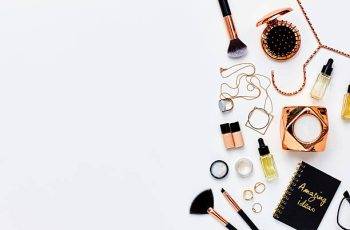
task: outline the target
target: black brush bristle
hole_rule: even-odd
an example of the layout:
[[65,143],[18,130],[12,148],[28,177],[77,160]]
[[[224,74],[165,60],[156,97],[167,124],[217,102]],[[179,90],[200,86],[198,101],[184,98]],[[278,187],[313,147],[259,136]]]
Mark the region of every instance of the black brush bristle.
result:
[[190,214],[208,214],[207,211],[210,208],[214,208],[214,199],[213,194],[211,189],[204,191],[197,196],[192,203],[190,209]]
[[267,43],[269,48],[271,52],[280,57],[286,56],[292,52],[296,45],[296,37],[294,33],[293,29],[286,26],[277,26],[273,28],[272,28],[267,35]]
[[247,46],[238,38],[231,40],[229,45],[228,52],[228,56],[232,58],[236,58],[241,57],[247,54]]

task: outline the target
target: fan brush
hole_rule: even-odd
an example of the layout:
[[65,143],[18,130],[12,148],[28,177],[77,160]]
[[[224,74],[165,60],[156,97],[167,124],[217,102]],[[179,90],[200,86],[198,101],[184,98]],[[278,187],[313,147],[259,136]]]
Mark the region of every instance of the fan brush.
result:
[[243,56],[247,54],[247,47],[239,38],[235,28],[233,20],[231,15],[231,11],[227,0],[219,0],[219,2],[222,13],[225,23],[228,34],[230,39],[230,43],[227,52],[229,57],[234,58],[238,58]]
[[197,196],[192,203],[190,209],[190,214],[200,214],[198,215],[208,214],[216,219],[224,225],[227,229],[232,230],[238,230],[233,226],[224,218],[218,213],[214,210],[214,199],[213,194],[211,189],[204,191]]

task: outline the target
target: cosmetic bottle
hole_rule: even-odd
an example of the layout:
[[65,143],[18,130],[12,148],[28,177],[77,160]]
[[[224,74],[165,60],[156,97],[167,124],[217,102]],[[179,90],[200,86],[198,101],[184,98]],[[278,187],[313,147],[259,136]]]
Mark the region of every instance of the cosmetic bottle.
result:
[[270,181],[274,180],[278,178],[278,174],[273,156],[270,152],[268,146],[266,146],[263,139],[259,137],[258,141],[259,145],[259,149],[258,149],[260,156],[261,165],[265,176],[268,181]]
[[342,118],[345,119],[350,119],[350,86],[349,84],[347,94],[345,94],[343,103],[342,112]]
[[226,149],[230,149],[235,148],[235,146],[231,132],[229,123],[225,123],[220,125],[221,131],[223,138],[224,145]]
[[240,127],[239,122],[235,122],[230,124],[230,130],[232,134],[233,141],[235,146],[235,148],[239,148],[244,146],[244,142],[242,134]]
[[321,99],[324,95],[327,88],[330,82],[331,78],[330,76],[332,72],[333,68],[332,69],[333,59],[329,59],[326,65],[324,65],[312,89],[311,93],[311,97],[315,99]]

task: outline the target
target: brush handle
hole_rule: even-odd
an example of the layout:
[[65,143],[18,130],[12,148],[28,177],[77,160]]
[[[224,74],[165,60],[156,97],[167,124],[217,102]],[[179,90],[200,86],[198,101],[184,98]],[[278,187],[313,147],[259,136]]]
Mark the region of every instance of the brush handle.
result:
[[218,0],[219,2],[222,13],[225,23],[226,29],[228,33],[230,40],[233,40],[238,38],[237,32],[231,15],[231,11],[227,0]]
[[227,17],[225,16],[231,15],[231,13],[229,5],[227,0],[218,0],[219,2],[223,17]]
[[350,195],[348,191],[345,191],[343,195],[345,197],[343,198],[347,198],[346,199],[350,204]]
[[250,229],[255,230],[259,230],[251,220],[245,213],[242,209],[238,211],[238,213],[247,224],[250,228]]
[[226,226],[227,229],[232,230],[237,230],[237,228],[236,228],[229,223],[226,225]]
[[230,230],[238,230],[233,226],[228,222],[228,221],[212,208],[209,208],[207,211],[208,214],[220,222],[224,225],[225,225],[226,228]]

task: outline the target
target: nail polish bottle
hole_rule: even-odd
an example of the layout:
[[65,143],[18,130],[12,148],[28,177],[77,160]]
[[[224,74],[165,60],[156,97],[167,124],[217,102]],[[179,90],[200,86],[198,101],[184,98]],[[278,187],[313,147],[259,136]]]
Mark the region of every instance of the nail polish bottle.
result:
[[239,148],[244,146],[244,142],[242,134],[240,127],[239,122],[235,122],[230,124],[230,130],[232,134],[233,141],[235,146],[235,148]]
[[345,119],[350,119],[350,84],[348,87],[348,90],[344,97],[343,105],[342,110],[342,118]]
[[311,93],[311,97],[315,99],[321,99],[324,95],[327,88],[330,82],[331,78],[330,76],[332,72],[333,68],[332,69],[333,59],[329,59],[326,65],[324,65],[312,89]]
[[266,146],[263,139],[259,137],[258,141],[259,145],[259,149],[258,149],[260,156],[261,165],[265,176],[268,181],[270,181],[274,180],[278,178],[278,174],[277,170],[273,156],[270,152],[268,146]]
[[221,131],[223,138],[224,145],[226,149],[230,149],[235,148],[235,146],[231,132],[229,123],[225,123],[220,125]]

